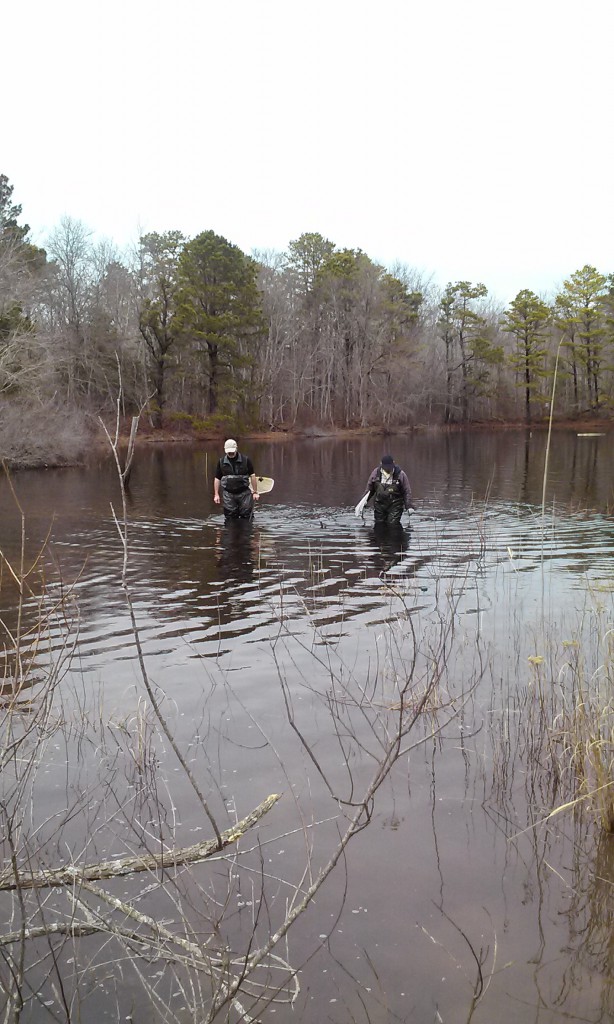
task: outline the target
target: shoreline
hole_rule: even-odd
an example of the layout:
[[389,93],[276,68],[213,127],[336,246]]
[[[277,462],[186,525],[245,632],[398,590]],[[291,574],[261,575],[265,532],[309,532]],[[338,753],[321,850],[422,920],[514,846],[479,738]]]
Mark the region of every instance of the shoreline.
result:
[[[232,431],[240,444],[257,441],[283,444],[298,441],[319,441],[364,438],[395,438],[429,434],[434,435],[493,432],[546,433],[550,427],[546,420],[529,423],[522,421],[488,421],[446,424],[423,424],[392,429],[384,427],[353,428],[311,427],[288,430],[262,430]],[[36,459],[4,457],[3,464],[8,472],[70,468],[88,466],[94,458],[110,451],[109,440],[101,429],[91,437],[89,450],[83,452],[82,457],[64,459],[61,454],[45,458],[39,454]],[[177,432],[168,428],[154,429],[140,424],[134,439],[135,450],[158,445],[200,445],[211,443],[221,446],[228,433],[191,431],[184,428]],[[605,435],[614,430],[614,419],[579,418],[552,422],[552,432]],[[125,453],[129,445],[131,421],[127,419],[121,427],[117,444],[118,451]]]
[[[504,422],[483,421],[479,422],[407,426],[394,429],[382,427],[344,428],[332,428],[315,427],[268,431],[258,430],[236,431],[234,436],[245,441],[258,441],[279,442],[303,440],[341,440],[345,438],[376,437],[397,437],[421,434],[470,433],[489,431],[544,432],[550,428],[546,420],[537,422],[508,421]],[[177,432],[164,428],[157,430],[139,428],[135,441],[136,445],[163,443],[191,443],[216,442],[222,444],[227,434],[216,432]],[[552,424],[552,431],[561,430],[601,434],[605,434],[614,429],[614,419],[587,419],[556,420]],[[127,432],[120,437],[120,444],[128,442]]]

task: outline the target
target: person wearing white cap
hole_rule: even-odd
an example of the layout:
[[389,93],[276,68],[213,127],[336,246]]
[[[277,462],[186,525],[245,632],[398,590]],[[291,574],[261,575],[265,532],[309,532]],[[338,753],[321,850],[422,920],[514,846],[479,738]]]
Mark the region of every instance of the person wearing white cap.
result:
[[236,440],[228,438],[224,446],[224,456],[218,461],[214,478],[214,504],[222,503],[225,519],[251,519],[253,515],[254,501],[259,501],[258,485],[251,459],[239,452]]

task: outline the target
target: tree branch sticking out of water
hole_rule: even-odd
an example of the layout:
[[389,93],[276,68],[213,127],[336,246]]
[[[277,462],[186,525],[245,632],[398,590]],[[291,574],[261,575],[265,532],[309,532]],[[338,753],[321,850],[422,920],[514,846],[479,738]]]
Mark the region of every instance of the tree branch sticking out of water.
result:
[[121,466],[119,456],[119,449],[121,414],[123,395],[121,364],[117,352],[116,354],[119,388],[119,394],[116,404],[116,418],[114,435],[113,439],[101,417],[99,421],[112,450],[122,486],[127,488],[131,477],[136,446],[136,437],[141,417],[155,393],[150,394],[141,405],[137,415],[132,416],[128,444],[123,466]]

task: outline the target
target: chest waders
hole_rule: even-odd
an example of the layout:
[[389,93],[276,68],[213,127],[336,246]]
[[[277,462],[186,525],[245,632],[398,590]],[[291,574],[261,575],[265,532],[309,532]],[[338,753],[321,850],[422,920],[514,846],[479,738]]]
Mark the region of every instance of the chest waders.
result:
[[381,471],[375,488],[374,503],[374,524],[396,525],[400,523],[404,508],[404,500],[403,493],[399,479],[399,471],[396,467],[389,481],[383,482]]
[[249,486],[250,475],[248,471],[246,458],[238,452],[236,459],[232,460],[226,454],[221,462],[222,476],[220,481],[222,496],[223,509],[225,518],[251,519],[253,514],[253,496]]

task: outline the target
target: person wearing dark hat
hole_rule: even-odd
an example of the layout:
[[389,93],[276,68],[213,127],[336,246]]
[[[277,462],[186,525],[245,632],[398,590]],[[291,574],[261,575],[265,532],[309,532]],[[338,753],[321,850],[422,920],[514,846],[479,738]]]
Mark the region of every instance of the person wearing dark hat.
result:
[[214,503],[223,505],[225,519],[241,519],[252,520],[254,502],[259,500],[257,481],[251,459],[238,451],[237,441],[228,438],[224,446],[224,456],[218,461],[214,477]]
[[414,508],[410,484],[407,475],[394,461],[393,457],[388,454],[382,457],[380,465],[373,470],[367,483],[367,491],[373,500],[374,516],[374,525],[396,525],[400,524],[403,511]]

